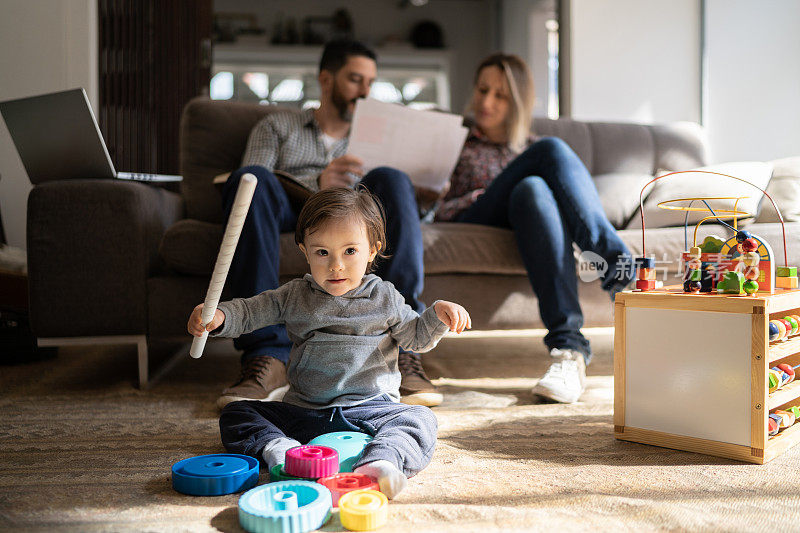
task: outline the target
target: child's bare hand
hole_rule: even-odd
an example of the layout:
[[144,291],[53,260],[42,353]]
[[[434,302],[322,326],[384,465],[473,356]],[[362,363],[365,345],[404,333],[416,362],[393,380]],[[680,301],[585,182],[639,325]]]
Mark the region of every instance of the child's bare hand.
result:
[[471,319],[465,308],[458,304],[445,301],[437,301],[434,307],[437,317],[453,331],[460,333],[466,329],[471,329]]
[[204,304],[200,304],[195,307],[189,319],[187,328],[189,333],[196,337],[201,337],[204,331],[212,331],[221,325],[225,321],[225,316],[223,312],[217,309],[211,322],[204,328],[202,325],[202,311]]

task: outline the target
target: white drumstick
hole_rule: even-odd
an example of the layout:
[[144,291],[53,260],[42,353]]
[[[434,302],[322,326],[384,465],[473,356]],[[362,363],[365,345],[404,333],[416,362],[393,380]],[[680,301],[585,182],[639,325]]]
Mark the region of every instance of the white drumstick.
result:
[[[204,328],[214,317],[229,269],[253,195],[258,180],[253,174],[247,173],[242,176],[237,191],[208,289],[201,315],[202,324]],[[190,351],[191,357],[198,358],[202,355],[207,338],[208,332],[204,331],[201,337],[194,337]]]

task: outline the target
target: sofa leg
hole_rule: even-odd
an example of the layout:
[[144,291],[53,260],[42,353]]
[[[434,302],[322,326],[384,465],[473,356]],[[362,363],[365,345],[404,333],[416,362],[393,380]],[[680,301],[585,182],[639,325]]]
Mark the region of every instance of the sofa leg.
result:
[[[145,388],[153,385],[159,381],[165,376],[172,371],[175,366],[182,361],[188,360],[188,356],[191,345],[191,342],[187,342],[184,337],[176,338],[156,339],[157,340],[167,340],[176,343],[180,346],[176,349],[173,347],[169,356],[154,369],[150,375],[149,384],[145,383],[141,388]],[[154,348],[153,353],[158,355],[162,351]],[[145,344],[145,350],[147,350],[147,345]],[[147,364],[145,358],[145,365]]]
[[120,344],[135,344],[137,349],[139,380],[139,388],[143,390],[148,387],[148,350],[147,337],[144,335],[119,335],[117,336],[98,336],[37,338],[37,344],[42,347],[63,346],[107,345]]
[[139,386],[140,390],[144,390],[148,388],[148,345],[146,336],[141,336],[137,342],[138,367],[139,379]]

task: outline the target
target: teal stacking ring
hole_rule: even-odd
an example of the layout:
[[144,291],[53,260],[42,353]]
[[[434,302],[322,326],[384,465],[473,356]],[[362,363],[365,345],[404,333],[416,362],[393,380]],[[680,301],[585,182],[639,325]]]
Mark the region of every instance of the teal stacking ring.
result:
[[324,446],[337,450],[339,458],[339,472],[352,472],[355,462],[360,458],[364,448],[369,442],[373,440],[371,436],[364,433],[349,431],[342,431],[323,434],[313,439],[307,444],[311,445]]
[[303,533],[320,528],[329,518],[332,505],[331,492],[324,486],[311,481],[293,480],[277,482],[259,486],[248,491],[240,497],[238,505],[240,525],[247,531],[253,533]]

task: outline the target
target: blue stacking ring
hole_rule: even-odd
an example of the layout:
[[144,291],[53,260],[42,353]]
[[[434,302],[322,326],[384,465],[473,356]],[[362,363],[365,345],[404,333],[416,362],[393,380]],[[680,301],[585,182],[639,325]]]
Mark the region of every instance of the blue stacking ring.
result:
[[247,531],[253,533],[303,533],[320,528],[329,518],[332,505],[332,497],[328,488],[315,482],[299,480],[277,482],[259,486],[248,491],[240,497],[238,504],[239,523]]
[[175,463],[172,467],[172,483],[175,490],[181,493],[198,496],[215,496],[239,492],[253,487],[257,484],[259,476],[259,464],[257,459],[248,456],[235,454],[213,454],[188,458]]

